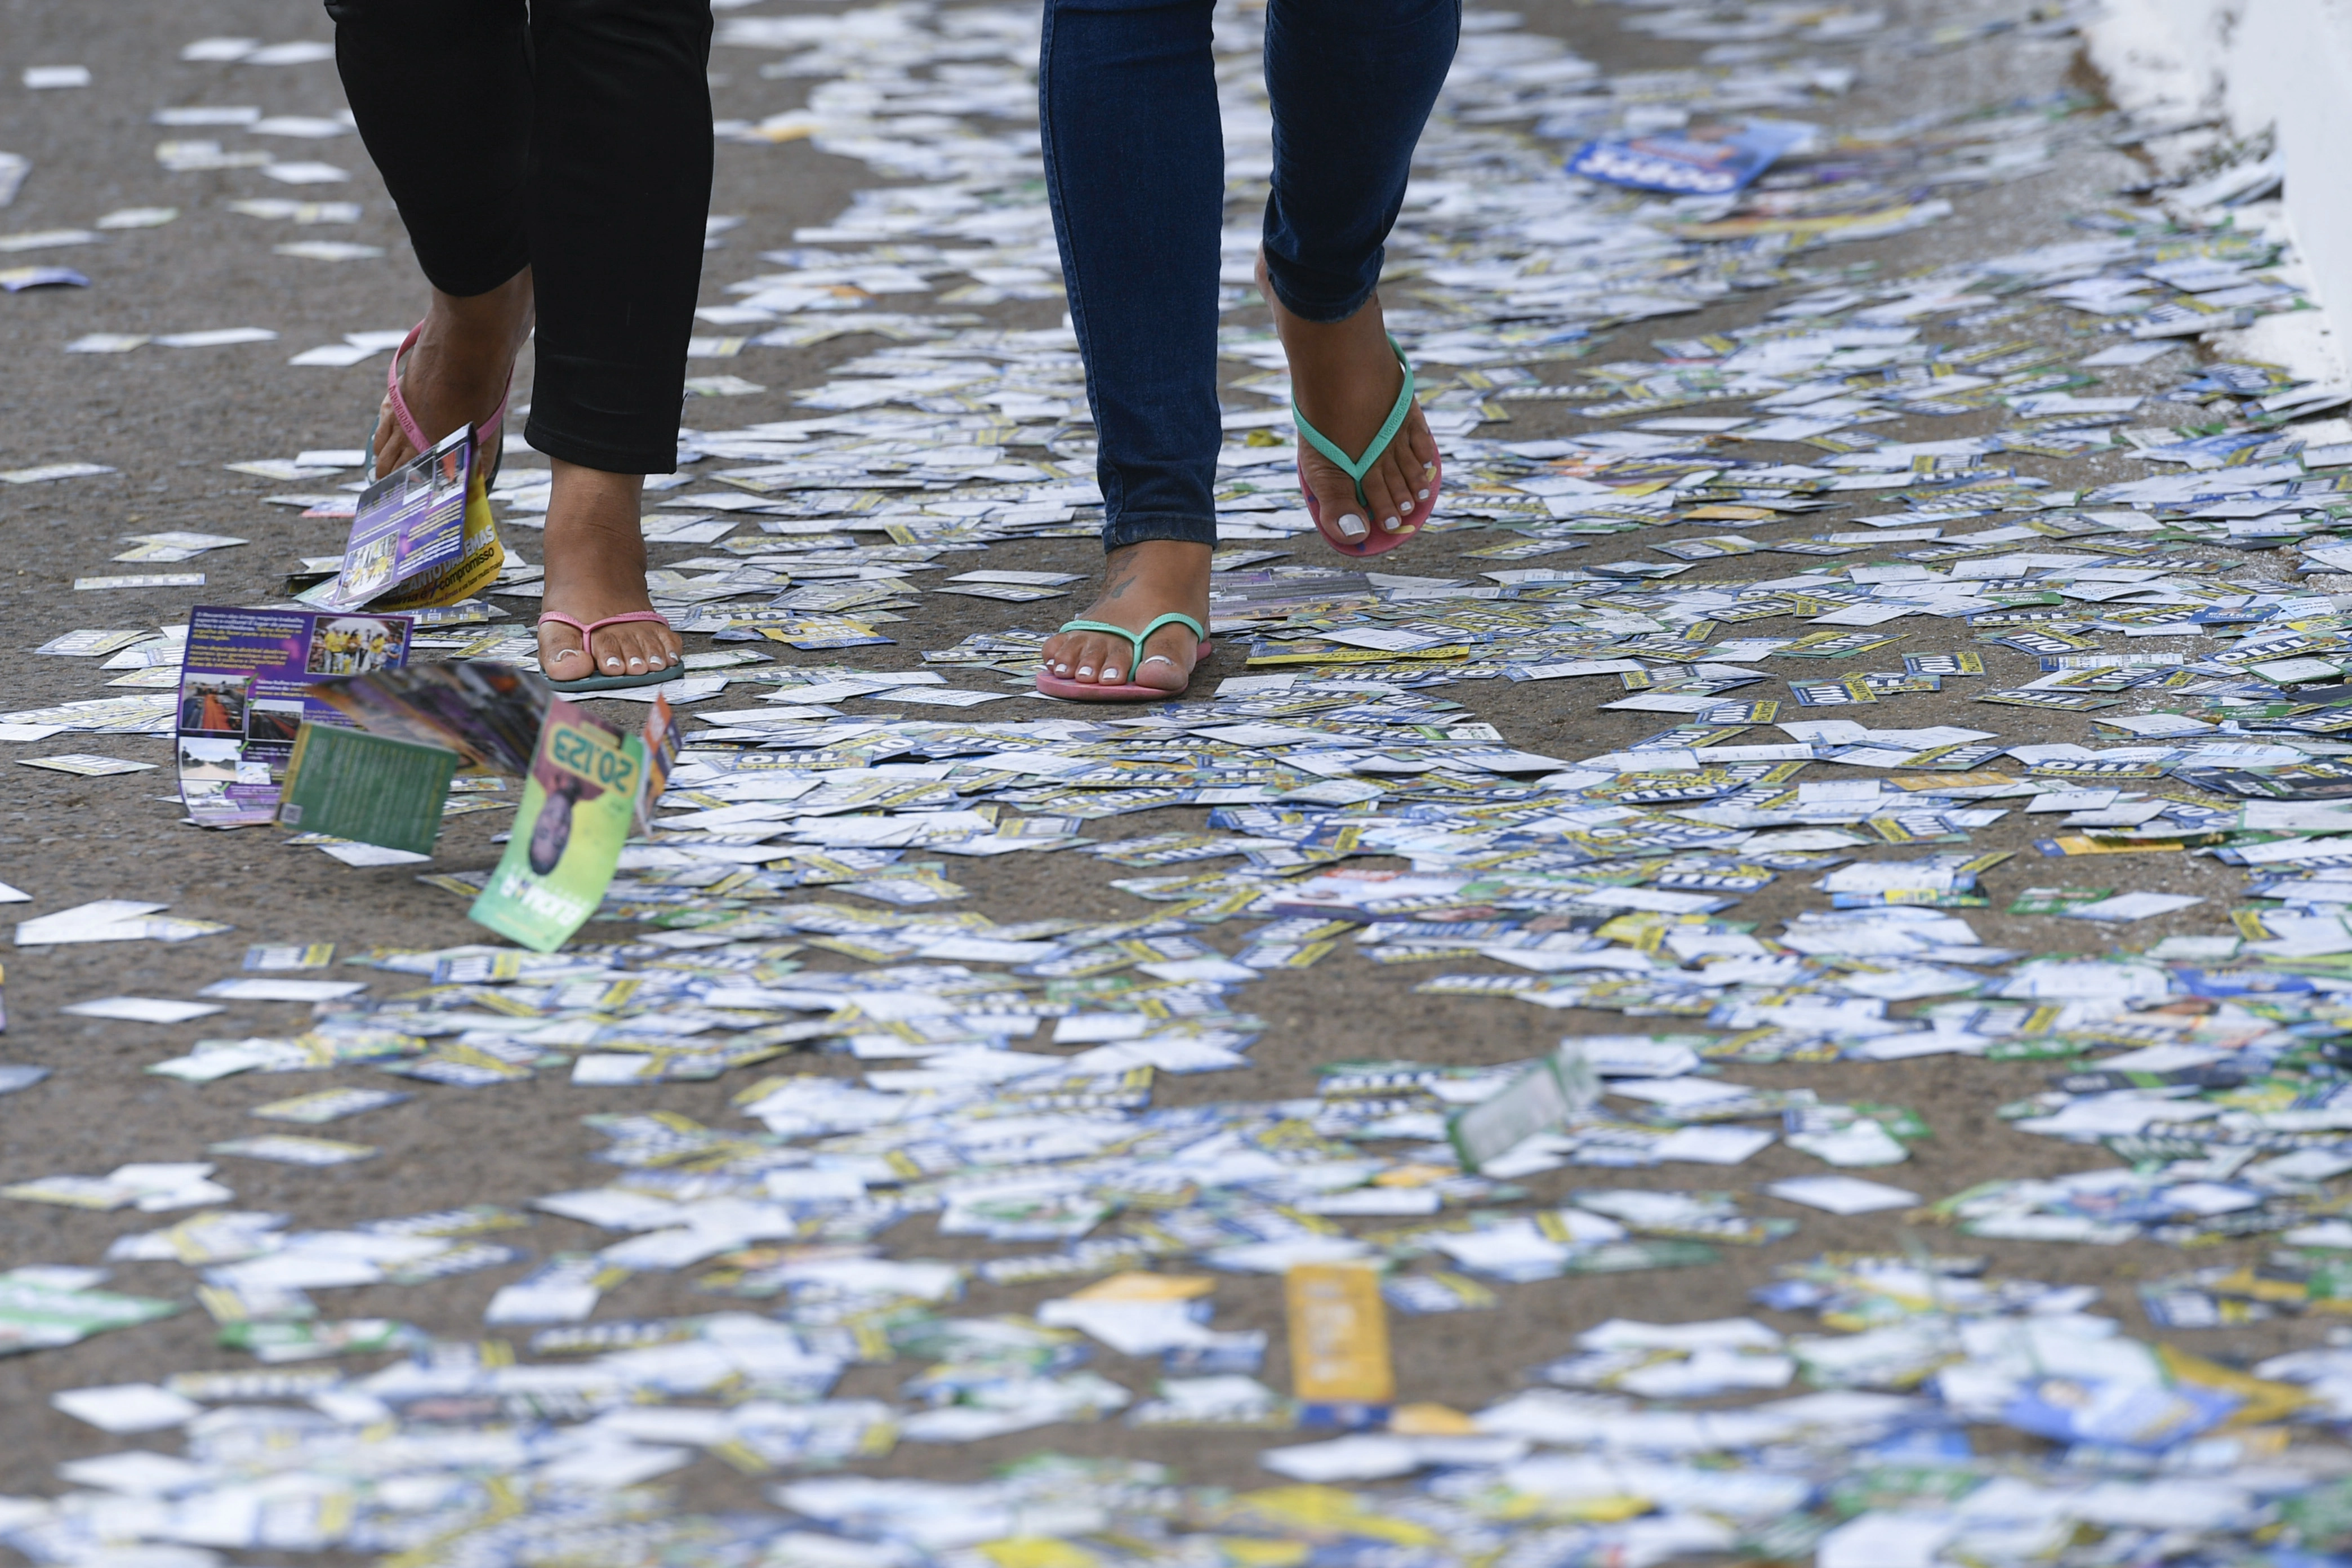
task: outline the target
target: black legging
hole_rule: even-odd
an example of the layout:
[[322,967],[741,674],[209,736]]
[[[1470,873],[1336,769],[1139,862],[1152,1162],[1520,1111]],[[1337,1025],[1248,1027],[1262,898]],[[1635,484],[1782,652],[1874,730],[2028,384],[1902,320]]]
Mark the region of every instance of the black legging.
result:
[[538,308],[537,372],[526,436],[533,447],[562,460],[619,474],[673,472],[687,352],[698,286],[713,164],[712,114],[706,71],[713,21],[705,0],[326,0],[336,28],[338,67],[361,134],[404,220],[423,270],[436,289],[458,297],[486,293],[531,266]]

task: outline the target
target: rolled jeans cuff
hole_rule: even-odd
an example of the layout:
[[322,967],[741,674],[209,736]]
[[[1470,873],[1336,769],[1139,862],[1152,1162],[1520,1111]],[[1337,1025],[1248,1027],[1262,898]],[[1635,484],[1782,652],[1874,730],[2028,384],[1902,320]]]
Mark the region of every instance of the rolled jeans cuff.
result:
[[1267,277],[1277,300],[1291,315],[1311,323],[1330,324],[1348,321],[1362,309],[1375,293],[1385,247],[1375,250],[1369,270],[1370,281],[1355,283],[1351,288],[1328,291],[1321,294],[1298,289],[1295,280],[1285,277],[1286,268],[1269,247],[1266,256]]
[[525,438],[531,448],[550,458],[585,468],[624,475],[655,475],[674,473],[677,467],[677,448],[674,436],[657,446],[621,444],[575,436],[550,429],[535,410],[525,426]]
[[[458,299],[480,297],[509,284],[531,262],[527,244],[519,234],[486,260],[456,252],[445,258],[438,249],[429,257],[422,247],[417,249],[418,265],[434,289]],[[412,225],[411,235],[413,244],[417,232]]]
[[1123,517],[1106,525],[1101,533],[1106,552],[1147,541],[1171,540],[1213,546],[1218,542],[1215,520],[1189,515],[1150,514]]

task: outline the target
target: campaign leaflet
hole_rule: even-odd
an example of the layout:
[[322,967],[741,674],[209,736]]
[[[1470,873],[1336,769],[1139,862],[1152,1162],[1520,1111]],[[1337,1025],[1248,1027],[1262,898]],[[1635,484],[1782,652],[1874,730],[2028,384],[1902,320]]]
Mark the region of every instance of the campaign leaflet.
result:
[[1502,1092],[1449,1116],[1446,1133],[1463,1170],[1474,1173],[1533,1136],[1586,1113],[1601,1094],[1601,1080],[1580,1043],[1571,1037],[1510,1082]]
[[282,786],[278,821],[302,831],[422,855],[432,853],[459,755],[455,752],[337,726],[305,725],[299,734]]
[[1567,173],[1620,186],[1681,195],[1728,195],[1748,186],[1780,157],[1812,140],[1817,129],[1800,122],[1748,119],[1737,128],[1720,127],[1667,134],[1596,139],[1578,149],[1565,164]]
[[639,737],[615,735],[568,700],[551,698],[506,851],[469,912],[470,919],[536,952],[553,952],[599,908],[630,831],[646,757]]
[[331,608],[420,609],[452,605],[480,592],[495,581],[504,559],[484,486],[473,468],[473,430],[469,425],[453,432],[426,453],[370,486],[361,496],[336,578],[300,595],[301,601]]
[[340,710],[358,728],[415,744],[439,747],[457,753],[466,764],[513,778],[525,776],[536,753],[551,693],[541,677],[509,664],[484,659],[425,664],[359,678],[319,683],[308,695]]
[[266,823],[276,818],[287,765],[303,723],[349,726],[348,718],[305,689],[321,677],[352,676],[405,665],[413,624],[406,616],[200,606],[191,611],[175,712],[175,750],[182,798],[193,820],[201,826],[227,827]]
[[640,830],[650,835],[655,826],[653,813],[666,788],[683,745],[676,716],[664,696],[656,695],[641,735],[646,762],[636,795],[635,819]]

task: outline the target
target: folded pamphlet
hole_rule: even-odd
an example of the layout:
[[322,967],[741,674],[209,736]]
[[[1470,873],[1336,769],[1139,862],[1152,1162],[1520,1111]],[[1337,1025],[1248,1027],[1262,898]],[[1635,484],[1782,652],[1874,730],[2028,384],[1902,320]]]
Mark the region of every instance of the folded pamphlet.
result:
[[451,433],[429,451],[370,486],[361,496],[336,577],[301,595],[302,601],[331,609],[417,609],[452,605],[479,593],[495,581],[504,561],[486,489],[473,464],[473,427],[467,425]]
[[315,684],[308,691],[356,726],[374,733],[457,752],[467,765],[510,777],[520,777],[530,769],[551,695],[541,678],[512,665],[485,660],[467,660],[377,671],[362,678]]
[[412,622],[404,616],[199,606],[192,610],[181,671],[175,724],[175,751],[182,799],[193,821],[206,826],[244,826],[276,820],[286,773],[300,731],[309,726],[347,726],[353,721],[320,695],[314,683],[322,676],[352,676],[400,669],[408,656]]

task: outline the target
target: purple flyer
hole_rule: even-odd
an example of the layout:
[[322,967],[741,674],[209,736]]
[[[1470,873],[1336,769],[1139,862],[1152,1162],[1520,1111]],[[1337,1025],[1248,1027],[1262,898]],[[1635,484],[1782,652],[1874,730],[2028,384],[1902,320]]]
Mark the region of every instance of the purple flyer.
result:
[[409,616],[201,606],[191,611],[175,720],[176,756],[182,797],[192,819],[203,826],[239,826],[274,820],[287,763],[302,723],[351,724],[343,713],[304,693],[305,685],[322,677],[356,675],[406,664],[412,625]]

